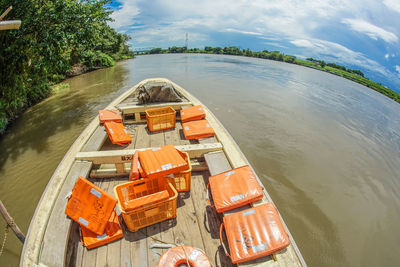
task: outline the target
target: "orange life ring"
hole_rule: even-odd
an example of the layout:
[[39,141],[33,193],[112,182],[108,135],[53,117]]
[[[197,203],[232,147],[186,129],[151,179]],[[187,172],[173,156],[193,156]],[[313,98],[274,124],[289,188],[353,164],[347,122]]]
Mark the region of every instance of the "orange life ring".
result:
[[166,251],[160,258],[158,263],[158,267],[176,267],[180,264],[184,264],[188,261],[191,267],[199,266],[204,267],[213,267],[210,261],[203,251],[197,248],[192,247],[188,246],[177,246]]

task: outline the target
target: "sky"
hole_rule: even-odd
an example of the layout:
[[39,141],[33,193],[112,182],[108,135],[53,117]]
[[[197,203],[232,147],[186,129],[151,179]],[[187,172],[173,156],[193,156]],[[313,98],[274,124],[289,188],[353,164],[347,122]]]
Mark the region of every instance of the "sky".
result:
[[339,64],[352,69],[358,69],[365,73],[365,76],[400,93],[400,0],[255,0],[249,1],[237,0],[233,1],[223,0],[114,0],[110,7],[113,11],[111,26],[119,32],[129,34],[132,38],[130,44],[132,49],[155,47],[167,48],[173,46],[185,46],[186,33],[188,33],[188,48],[204,48],[204,46],[236,46],[242,49],[278,51],[304,59],[309,57]]

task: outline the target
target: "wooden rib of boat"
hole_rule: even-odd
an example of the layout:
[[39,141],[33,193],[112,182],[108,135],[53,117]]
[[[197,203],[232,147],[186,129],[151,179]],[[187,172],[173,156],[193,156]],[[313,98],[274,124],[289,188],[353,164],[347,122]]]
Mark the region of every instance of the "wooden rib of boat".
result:
[[[112,102],[106,109],[118,109],[122,111],[124,122],[133,139],[132,143],[127,147],[112,145],[107,137],[104,127],[100,125],[97,117],[93,120],[75,141],[55,171],[42,196],[30,224],[20,261],[20,266],[156,266],[159,258],[166,249],[150,249],[150,244],[159,240],[169,243],[178,243],[200,248],[207,254],[214,266],[229,266],[233,265],[222,249],[218,233],[222,215],[218,215],[215,211],[206,205],[206,188],[208,177],[249,163],[231,136],[217,119],[204,105],[207,119],[215,131],[215,137],[197,140],[185,140],[181,124],[177,122],[175,129],[151,133],[147,129],[143,115],[146,109],[164,106],[170,106],[177,110],[202,103],[178,85],[172,82],[175,89],[181,93],[186,100],[182,102],[139,105],[133,95],[134,91],[141,85],[150,81],[170,82],[169,80],[161,78],[143,80]],[[192,165],[192,184],[190,193],[181,193],[178,198],[178,214],[176,218],[153,225],[136,232],[130,232],[124,229],[124,238],[94,249],[88,250],[81,245],[79,238],[79,226],[65,215],[66,196],[71,191],[78,176],[86,177],[105,191],[112,193],[115,185],[126,182],[131,160],[135,150],[159,146],[172,143],[179,149],[189,153]],[[307,266],[297,246],[285,224],[283,223],[291,242],[288,247],[272,255],[241,264],[239,266]],[[264,189],[264,198],[252,205],[273,201]]]

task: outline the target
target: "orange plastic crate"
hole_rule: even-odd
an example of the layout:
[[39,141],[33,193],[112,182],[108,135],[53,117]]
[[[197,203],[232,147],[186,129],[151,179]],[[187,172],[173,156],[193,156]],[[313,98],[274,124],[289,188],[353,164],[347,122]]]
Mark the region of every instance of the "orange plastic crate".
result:
[[166,177],[172,178],[173,184],[178,192],[185,192],[190,191],[191,187],[191,173],[192,169],[191,167],[189,154],[186,152],[182,152],[178,151],[182,156],[184,158],[188,165],[188,169],[187,170],[172,174],[165,176]]
[[[177,192],[173,185],[166,179],[162,177],[157,178],[148,178],[119,185],[113,188],[118,200],[118,205],[126,225],[130,231],[134,232],[140,229],[159,222],[176,217],[177,201]],[[164,191],[165,189],[168,193],[170,198],[154,203],[148,202],[148,203],[131,211],[125,211],[121,204],[121,201],[129,201],[149,195]]]
[[176,120],[176,113],[174,109],[170,107],[161,107],[163,108],[159,108],[146,110],[146,117],[147,125],[150,131],[158,131],[166,129],[175,128]]

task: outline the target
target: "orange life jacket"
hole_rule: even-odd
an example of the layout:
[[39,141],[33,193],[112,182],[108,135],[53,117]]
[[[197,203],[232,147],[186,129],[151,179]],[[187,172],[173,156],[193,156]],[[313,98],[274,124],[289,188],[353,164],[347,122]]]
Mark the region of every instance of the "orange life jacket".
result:
[[140,164],[148,178],[159,177],[173,173],[176,173],[188,169],[188,163],[184,159],[181,154],[177,151],[173,145],[168,145],[146,150],[142,151],[139,151],[139,156]]
[[131,166],[129,177],[130,182],[131,181],[139,179],[140,175],[138,165],[139,160],[138,159],[139,155],[138,151],[135,151],[134,156],[132,161]]
[[199,120],[195,121],[190,121],[182,124],[183,131],[186,139],[199,139],[209,137],[211,137],[215,135],[215,133],[213,129],[207,120]]
[[90,231],[84,227],[81,227],[81,234],[82,232],[81,240],[82,244],[89,249],[91,249],[114,241],[123,237],[123,232],[119,224],[118,216],[115,211],[113,211],[107,223],[104,233],[101,235],[96,234]]
[[247,165],[209,177],[209,186],[211,190],[212,198],[217,212],[222,212],[236,208],[258,200],[262,199],[263,195],[262,188],[259,184],[254,173],[248,165]]
[[186,122],[191,121],[200,120],[206,117],[206,115],[204,109],[201,105],[198,105],[183,109],[180,112],[181,120],[183,123]]
[[[266,203],[256,207],[224,216],[220,229],[220,238],[227,256],[229,256],[234,264],[248,261],[269,255],[288,246],[290,243],[289,237],[285,231],[279,216],[279,214],[273,203]],[[222,232],[224,225],[230,252],[229,254],[222,240]]]
[[102,124],[107,121],[112,121],[120,123],[122,123],[122,117],[120,112],[118,111],[120,110],[99,110],[99,120],[101,124]]
[[82,226],[99,235],[103,234],[109,218],[117,202],[115,198],[104,191],[83,177],[78,177],[73,189],[72,194],[67,203],[65,213],[72,219]]
[[122,123],[109,122],[105,122],[104,125],[112,144],[115,144],[125,146],[129,144],[132,140],[125,127]]

